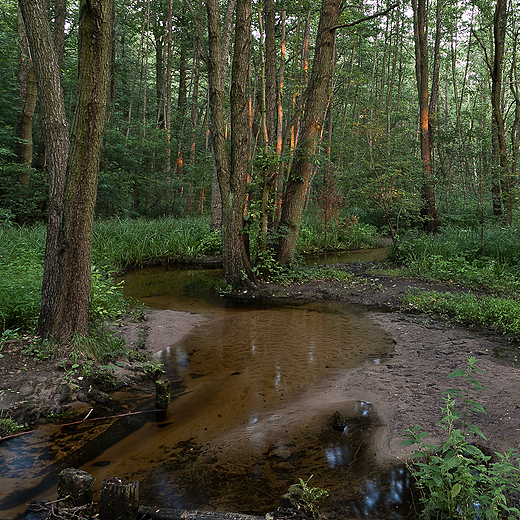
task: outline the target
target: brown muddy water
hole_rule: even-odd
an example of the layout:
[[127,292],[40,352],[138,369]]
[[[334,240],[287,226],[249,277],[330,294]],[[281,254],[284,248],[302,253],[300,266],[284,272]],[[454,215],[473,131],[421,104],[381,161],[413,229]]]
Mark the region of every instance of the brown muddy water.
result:
[[[172,401],[165,417],[150,413],[41,431],[0,445],[0,518],[22,518],[26,503],[39,498],[55,499],[57,474],[63,467],[79,467],[95,476],[98,489],[103,479],[116,476],[140,482],[140,504],[161,507],[229,511],[262,515],[280,504],[280,496],[300,478],[329,491],[331,497],[322,503],[322,512],[329,518],[407,518],[404,496],[408,487],[408,475],[400,468],[382,470],[374,461],[378,431],[384,426],[371,403],[349,400],[348,389],[340,402],[330,403],[323,397],[345,371],[361,364],[379,363],[394,352],[393,339],[369,320],[363,308],[339,303],[312,303],[300,305],[237,304],[218,295],[208,288],[222,276],[217,270],[151,268],[128,274],[125,278],[125,293],[155,308],[189,311],[205,315],[206,321],[178,342],[157,354],[172,385]],[[153,410],[154,386],[147,381],[138,387],[118,392],[111,404],[95,407],[96,417],[139,410]],[[334,429],[333,415],[337,410],[344,418],[341,431]]]

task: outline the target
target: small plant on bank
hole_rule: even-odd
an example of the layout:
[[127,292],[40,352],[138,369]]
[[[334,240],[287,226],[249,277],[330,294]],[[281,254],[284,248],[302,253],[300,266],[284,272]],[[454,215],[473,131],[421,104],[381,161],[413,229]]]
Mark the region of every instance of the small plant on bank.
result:
[[3,410],[0,410],[0,438],[9,436],[14,434],[21,430],[22,426],[18,425],[12,418],[4,415]]
[[288,504],[297,511],[302,510],[306,515],[318,518],[321,516],[319,512],[318,501],[329,496],[328,491],[324,489],[308,486],[313,474],[305,481],[299,477],[299,483],[291,485],[288,490],[287,493],[282,496],[282,501]]
[[[498,461],[491,463],[491,456],[484,454],[475,443],[476,437],[487,439],[478,427],[468,423],[468,413],[473,412],[485,413],[484,407],[470,397],[473,391],[484,389],[475,377],[475,373],[484,371],[476,367],[477,359],[469,356],[466,370],[456,370],[447,377],[451,378],[462,377],[467,382],[464,389],[451,389],[444,392],[443,418],[439,424],[446,430],[446,439],[440,445],[425,444],[426,432],[421,432],[418,426],[401,432],[407,439],[400,444],[419,446],[409,467],[420,493],[421,512],[420,519],[458,519],[471,520],[483,518],[497,520],[503,518],[520,518],[520,511],[512,502],[512,496],[520,492],[519,454],[517,450],[511,450],[505,454],[495,453]],[[457,408],[457,399],[462,400],[462,411]]]

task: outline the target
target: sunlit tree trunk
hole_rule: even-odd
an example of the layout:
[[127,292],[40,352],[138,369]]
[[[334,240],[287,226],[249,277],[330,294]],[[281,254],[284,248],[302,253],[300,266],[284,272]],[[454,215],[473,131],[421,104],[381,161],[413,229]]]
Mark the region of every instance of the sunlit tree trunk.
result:
[[312,172],[314,156],[321,133],[325,111],[327,105],[333,60],[333,54],[335,38],[335,32],[340,13],[340,0],[323,0],[315,47],[314,59],[311,74],[305,96],[305,109],[298,144],[294,154],[294,160],[288,181],[280,221],[280,230],[283,234],[277,246],[276,258],[279,263],[286,264],[290,262],[297,242],[309,179]]
[[419,118],[421,158],[424,178],[422,184],[422,199],[423,203],[422,214],[425,219],[425,228],[429,231],[435,231],[438,227],[434,188],[432,162],[432,146],[430,132],[429,99],[428,86],[429,81],[428,50],[428,45],[426,25],[426,0],[412,0],[414,15],[415,48],[416,60],[416,77],[419,102]]

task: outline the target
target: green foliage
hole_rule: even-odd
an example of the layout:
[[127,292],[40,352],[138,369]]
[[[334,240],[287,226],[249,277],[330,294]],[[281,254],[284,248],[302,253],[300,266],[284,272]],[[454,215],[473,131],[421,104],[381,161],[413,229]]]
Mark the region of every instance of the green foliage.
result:
[[517,228],[505,228],[492,223],[482,229],[474,228],[461,228],[453,226],[445,227],[439,235],[410,234],[399,242],[399,258],[406,266],[408,274],[443,281],[463,283],[467,285],[481,285],[492,288],[518,288],[517,278],[520,273],[520,234]]
[[87,360],[94,361],[102,364],[106,364],[125,353],[126,345],[124,339],[102,330],[91,331],[88,337],[77,335],[74,338],[73,349],[70,358],[75,365],[83,365]]
[[[0,212],[0,221],[5,220],[16,220],[16,222],[23,224],[30,224],[44,221],[45,216],[47,200],[48,199],[46,174],[32,169],[28,169],[24,166],[19,164],[9,164],[5,166],[0,166],[0,208],[3,208],[3,212]],[[22,185],[19,181],[21,174],[27,174],[29,181],[27,186]],[[10,219],[6,218],[10,213]]]
[[103,269],[134,267],[143,266],[150,263],[166,263],[173,260],[187,260],[196,258],[202,255],[201,245],[208,232],[209,224],[206,218],[201,217],[197,218],[175,219],[167,217],[154,220],[140,219],[110,219],[96,222],[94,229],[93,263]]
[[0,410],[0,438],[9,436],[15,434],[22,429],[22,426],[18,425],[13,419],[7,416],[4,416],[4,410]]
[[516,300],[487,296],[476,296],[472,293],[464,294],[457,294],[420,291],[414,291],[406,294],[403,300],[403,305],[408,309],[417,310],[435,315],[440,315],[462,324],[469,325],[476,325],[493,328],[516,338],[520,338],[520,302]]
[[353,283],[355,279],[355,275],[348,271],[322,266],[310,267],[296,266],[278,266],[277,270],[273,270],[271,275],[268,281],[279,283],[283,285],[297,284],[314,281],[325,281]]
[[[469,357],[466,369],[453,371],[448,377],[453,378],[462,377],[465,381],[465,387],[461,389],[450,389],[444,393],[443,417],[440,424],[446,433],[446,438],[440,445],[425,444],[426,432],[421,432],[419,427],[413,427],[401,433],[407,438],[402,445],[418,445],[409,468],[416,481],[416,485],[420,493],[421,512],[420,517],[424,519],[457,519],[466,520],[483,519],[520,518],[520,512],[513,504],[511,497],[520,491],[519,468],[520,455],[517,450],[511,450],[505,454],[495,453],[499,461],[491,463],[491,457],[483,453],[475,443],[475,437],[486,438],[477,426],[468,423],[469,412],[485,412],[482,406],[472,398],[472,392],[484,389],[475,377],[475,373],[484,371],[476,367],[477,360],[473,357]],[[462,400],[463,406],[459,410],[456,399]]]
[[215,230],[207,233],[203,236],[199,246],[199,251],[201,255],[208,256],[220,256],[222,252],[222,235],[220,230]]
[[[327,233],[327,251],[337,251],[363,249],[378,247],[381,245],[381,235],[375,226],[360,222],[357,216],[347,213],[329,222]],[[321,222],[317,216],[313,216],[307,212],[302,220],[302,224],[298,238],[297,249],[300,253],[311,253],[323,250],[324,244],[324,235]]]
[[44,226],[26,227],[13,226],[5,223],[0,225],[0,271],[2,275],[0,279],[0,330],[13,327],[19,327],[29,330],[34,329],[39,311],[39,304],[41,288],[41,279],[43,272]]
[[128,306],[128,302],[124,297],[122,290],[123,281],[114,286],[111,279],[104,273],[100,272],[97,268],[93,267],[92,270],[91,283],[90,306],[89,311],[91,320],[108,321],[113,321],[122,316],[127,310]]
[[282,500],[288,502],[294,510],[302,510],[304,514],[309,515],[315,518],[320,518],[319,508],[317,502],[324,498],[328,498],[329,494],[325,489],[308,486],[313,474],[305,481],[299,477],[299,483],[291,485],[286,494],[283,495]]

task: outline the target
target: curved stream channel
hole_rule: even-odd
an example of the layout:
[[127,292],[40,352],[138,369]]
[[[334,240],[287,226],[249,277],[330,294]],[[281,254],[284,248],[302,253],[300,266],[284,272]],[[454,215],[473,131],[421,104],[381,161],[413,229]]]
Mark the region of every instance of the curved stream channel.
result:
[[[328,489],[331,497],[323,502],[322,510],[329,518],[366,517],[405,518],[403,498],[408,478],[400,468],[381,473],[374,460],[374,439],[382,425],[375,408],[369,402],[351,401],[346,388],[343,401],[330,403],[324,397],[337,378],[347,370],[364,363],[378,363],[393,352],[394,343],[384,331],[371,322],[363,308],[339,303],[282,304],[234,303],[208,290],[209,283],[221,276],[220,270],[150,268],[125,275],[126,293],[154,308],[200,313],[207,319],[182,339],[156,355],[164,362],[165,376],[172,382],[172,402],[165,417],[150,413],[44,430],[3,443],[0,447],[0,518],[22,518],[26,503],[39,498],[55,499],[57,474],[63,467],[77,467],[94,475],[98,489],[103,479],[116,476],[139,481],[141,504],[162,507],[230,511],[262,515],[280,504],[280,497],[293,482],[313,476],[310,485]],[[146,381],[137,388],[117,392],[110,404],[95,407],[97,417],[154,408],[154,385]],[[347,422],[343,432],[333,429],[333,414],[338,410]]]

